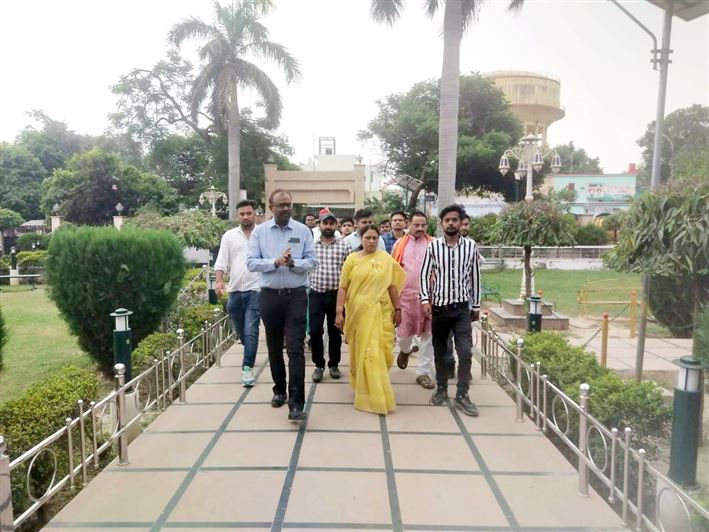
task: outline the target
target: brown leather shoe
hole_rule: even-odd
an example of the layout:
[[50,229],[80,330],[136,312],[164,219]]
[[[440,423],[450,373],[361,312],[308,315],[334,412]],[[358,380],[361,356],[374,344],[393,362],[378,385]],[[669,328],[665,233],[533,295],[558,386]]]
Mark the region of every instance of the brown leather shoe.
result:
[[404,370],[406,369],[408,365],[409,357],[411,354],[411,352],[407,353],[400,351],[399,355],[397,357],[397,365],[400,369]]
[[430,375],[419,375],[416,379],[416,383],[426,389],[433,389],[437,386],[436,385],[433,381],[429,376]]

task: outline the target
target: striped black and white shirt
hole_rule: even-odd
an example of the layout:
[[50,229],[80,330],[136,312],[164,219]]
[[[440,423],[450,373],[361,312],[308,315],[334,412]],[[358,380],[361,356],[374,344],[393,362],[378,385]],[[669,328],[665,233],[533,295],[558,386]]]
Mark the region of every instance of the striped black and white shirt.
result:
[[467,238],[460,238],[456,246],[452,247],[447,244],[444,236],[433,240],[429,245],[425,255],[420,274],[420,288],[419,295],[422,303],[430,303],[434,306],[443,306],[448,304],[469,302],[471,310],[480,311],[480,278],[479,253],[477,245],[474,240]]

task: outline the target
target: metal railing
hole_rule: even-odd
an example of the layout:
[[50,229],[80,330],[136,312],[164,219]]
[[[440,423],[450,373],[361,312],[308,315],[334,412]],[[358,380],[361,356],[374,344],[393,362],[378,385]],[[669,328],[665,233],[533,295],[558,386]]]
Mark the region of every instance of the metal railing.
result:
[[577,459],[578,481],[578,495],[588,496],[591,481],[597,490],[621,516],[622,524],[638,530],[664,531],[669,530],[696,531],[709,529],[709,510],[705,508],[672,480],[647,462],[645,449],[634,449],[631,443],[632,427],[608,428],[596,419],[589,410],[591,387],[585,383],[580,385],[578,403],[550,381],[539,362],[529,364],[524,361],[524,340],[518,339],[516,350],[510,349],[487,320],[483,320],[472,327],[481,348],[476,355],[480,357],[481,377],[491,377],[511,391],[516,403],[515,414],[517,422],[531,420],[536,429],[559,441]]
[[[565,259],[569,260],[578,259],[600,259],[604,253],[614,248],[611,244],[607,246],[585,246],[563,247],[532,247],[532,257],[536,259]],[[503,246],[488,246],[480,245],[479,250],[485,259],[490,260],[515,259],[523,259],[524,251],[523,247]]]
[[[67,417],[64,426],[11,461],[6,453],[6,442],[0,434],[0,531],[13,530],[39,511],[53,497],[64,488],[73,489],[87,484],[90,474],[102,468],[101,459],[111,456],[107,451],[116,446],[119,466],[129,464],[128,441],[140,430],[140,421],[151,411],[160,412],[176,401],[185,403],[187,386],[212,364],[221,365],[221,356],[233,342],[235,336],[230,332],[228,316],[219,317],[217,311],[213,322],[206,321],[197,336],[185,342],[183,329],[178,329],[178,347],[153,360],[153,364],[131,380],[125,381],[126,367],[117,363],[114,368],[116,383],[114,390],[98,401],[87,404],[80,399],[77,403],[77,417]],[[13,518],[12,493],[13,486],[17,494],[29,502],[29,506]],[[21,487],[16,480],[22,478]]]

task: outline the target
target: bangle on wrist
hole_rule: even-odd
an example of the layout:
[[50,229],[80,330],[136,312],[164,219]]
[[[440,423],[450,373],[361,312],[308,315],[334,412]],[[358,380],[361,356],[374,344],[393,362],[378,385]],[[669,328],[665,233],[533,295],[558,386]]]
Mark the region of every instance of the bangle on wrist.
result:
[[336,307],[336,311],[339,311],[344,310],[344,307],[338,306],[340,307]]

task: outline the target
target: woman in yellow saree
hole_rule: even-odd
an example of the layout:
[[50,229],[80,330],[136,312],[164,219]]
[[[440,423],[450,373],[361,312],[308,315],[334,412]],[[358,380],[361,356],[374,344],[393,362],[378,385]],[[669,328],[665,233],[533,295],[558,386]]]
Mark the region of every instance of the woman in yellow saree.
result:
[[396,405],[393,390],[389,377],[389,369],[393,362],[393,351],[395,339],[395,328],[400,322],[399,294],[405,281],[405,272],[387,252],[378,249],[379,231],[375,226],[368,226],[362,236],[362,250],[351,253],[345,261],[341,274],[336,307],[336,325],[344,332],[349,346],[350,358],[350,382],[355,394],[354,405],[356,409],[379,414],[385,414],[395,409]]

